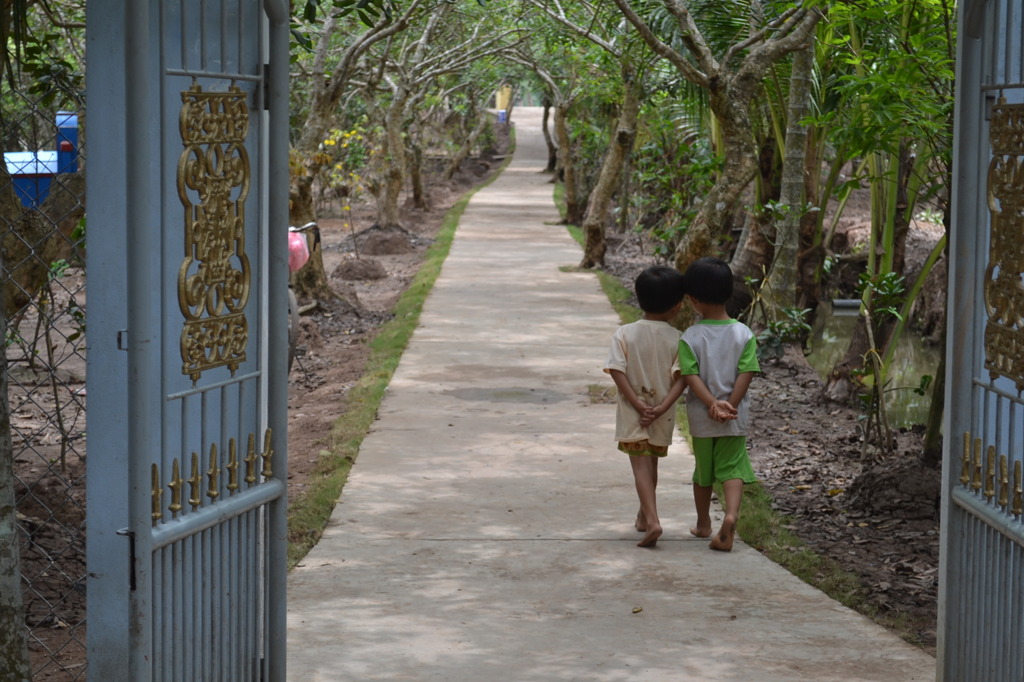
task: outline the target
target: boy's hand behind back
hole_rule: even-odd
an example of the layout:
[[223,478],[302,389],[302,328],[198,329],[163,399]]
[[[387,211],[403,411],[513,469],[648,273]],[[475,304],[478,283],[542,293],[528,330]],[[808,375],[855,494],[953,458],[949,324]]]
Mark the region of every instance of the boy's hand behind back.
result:
[[737,410],[727,400],[716,400],[708,407],[708,416],[717,422],[723,422],[737,418]]
[[639,422],[641,426],[647,427],[656,420],[664,412],[659,412],[656,407],[647,405],[641,414]]

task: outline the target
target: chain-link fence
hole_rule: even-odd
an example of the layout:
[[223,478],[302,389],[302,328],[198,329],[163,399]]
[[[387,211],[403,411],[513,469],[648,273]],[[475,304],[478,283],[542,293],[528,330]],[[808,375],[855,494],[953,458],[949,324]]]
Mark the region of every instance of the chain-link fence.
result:
[[85,382],[84,160],[82,132],[84,120],[80,55],[65,41],[57,41],[41,33],[22,37],[21,49],[0,90],[0,123],[6,172],[0,171],[0,209],[3,263],[3,303],[8,325],[5,340],[16,509],[29,655],[33,680],[82,680],[86,679],[85,538]]

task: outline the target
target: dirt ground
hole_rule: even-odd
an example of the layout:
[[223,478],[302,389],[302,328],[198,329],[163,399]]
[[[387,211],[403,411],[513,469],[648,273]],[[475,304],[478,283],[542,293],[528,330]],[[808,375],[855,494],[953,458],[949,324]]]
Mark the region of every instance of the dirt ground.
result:
[[[773,495],[777,509],[791,518],[790,528],[807,544],[862,578],[864,595],[883,617],[904,622],[914,643],[934,652],[938,553],[938,472],[917,465],[921,436],[917,431],[899,433],[899,461],[879,464],[862,461],[857,409],[821,400],[821,380],[798,351],[790,351],[781,358],[764,363],[763,374],[754,383],[755,429],[750,439],[753,463],[763,484]],[[343,220],[322,219],[325,265],[335,287],[355,294],[365,310],[358,315],[340,301],[324,302],[303,319],[299,361],[291,374],[289,405],[289,493],[300,494],[327,438],[332,420],[345,410],[345,393],[360,376],[367,357],[367,343],[417,270],[427,245],[439,229],[441,216],[467,188],[497,170],[499,159],[477,160],[457,184],[433,185],[431,211],[407,211],[402,221],[407,233],[366,230],[373,217],[365,210],[354,219],[356,239]],[[636,273],[654,260],[634,238],[612,239],[606,266],[630,285]],[[861,477],[869,469],[873,477]]]
[[923,429],[902,430],[897,434],[898,450],[894,458],[881,462],[863,458],[858,409],[826,402],[821,397],[821,380],[799,352],[790,349],[783,358],[762,363],[762,373],[751,386],[755,424],[750,438],[752,462],[760,480],[773,497],[776,509],[792,519],[789,526],[804,543],[862,578],[862,594],[880,617],[890,622],[901,622],[911,641],[934,654],[935,650],[939,544],[938,498],[940,486],[940,471],[919,464]]

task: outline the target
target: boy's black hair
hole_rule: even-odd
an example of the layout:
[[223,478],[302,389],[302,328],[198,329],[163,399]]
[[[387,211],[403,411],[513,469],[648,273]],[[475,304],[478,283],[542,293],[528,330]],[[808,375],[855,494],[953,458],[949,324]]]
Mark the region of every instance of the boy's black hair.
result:
[[635,291],[640,307],[644,312],[658,314],[669,311],[682,300],[686,292],[684,276],[679,271],[671,267],[658,265],[649,267],[639,274],[635,281]]
[[686,269],[685,276],[686,293],[700,302],[713,305],[723,305],[730,300],[733,292],[733,275],[729,266],[726,262],[720,259],[711,257],[703,257],[694,262]]

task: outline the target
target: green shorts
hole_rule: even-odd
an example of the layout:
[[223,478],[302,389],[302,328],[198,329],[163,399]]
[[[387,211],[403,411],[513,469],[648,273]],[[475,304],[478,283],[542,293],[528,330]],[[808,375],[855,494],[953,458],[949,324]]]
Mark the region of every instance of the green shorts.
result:
[[757,481],[748,457],[745,436],[724,436],[720,437],[692,437],[692,447],[696,462],[692,481],[699,486],[710,487],[713,483],[736,479],[741,479],[745,484]]

